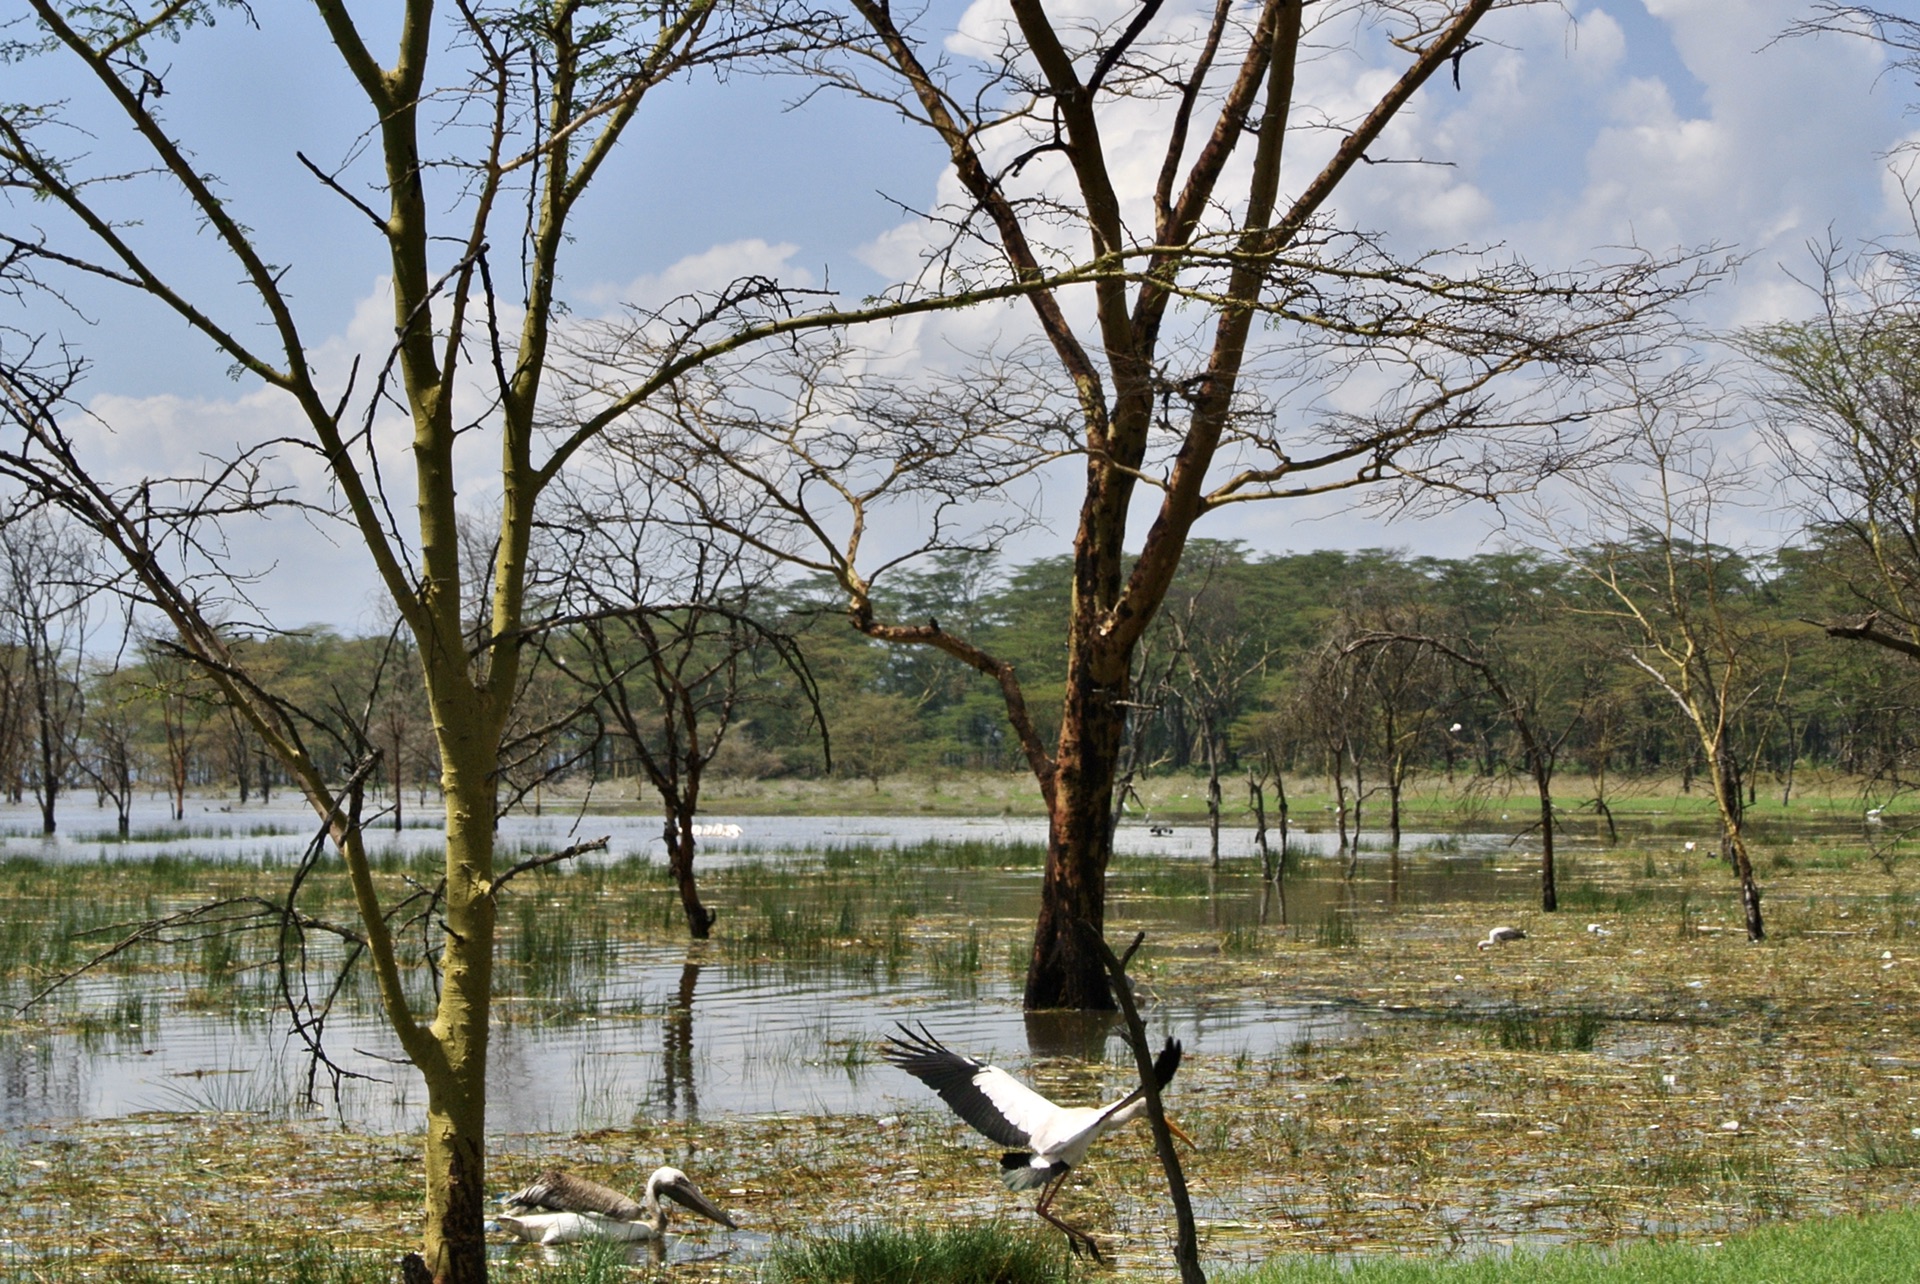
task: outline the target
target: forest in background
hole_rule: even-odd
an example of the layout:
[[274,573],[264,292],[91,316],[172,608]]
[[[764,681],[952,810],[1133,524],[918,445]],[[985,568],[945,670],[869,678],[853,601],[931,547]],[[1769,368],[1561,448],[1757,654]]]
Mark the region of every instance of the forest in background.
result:
[[[1860,610],[1854,584],[1869,571],[1854,543],[1817,532],[1766,557],[1674,541],[1649,528],[1624,542],[1561,554],[1520,550],[1446,560],[1381,549],[1262,554],[1235,543],[1197,542],[1136,664],[1124,779],[1174,772],[1275,783],[1305,775],[1344,796],[1381,796],[1389,811],[1414,774],[1527,777],[1536,758],[1604,805],[1610,781],[1662,775],[1689,784],[1703,769],[1700,743],[1672,696],[1634,660],[1647,645],[1644,623],[1608,585],[1644,585],[1657,627],[1710,623],[1698,662],[1726,678],[1729,756],[1744,793],[1790,796],[1797,768],[1817,765],[1865,781],[1881,800],[1907,787],[1913,773],[1920,671],[1894,651],[1835,640],[1818,623]],[[515,798],[539,786],[596,782],[605,798],[656,799],[646,761],[740,779],[1021,770],[995,685],[937,652],[875,643],[847,625],[830,584],[767,584],[720,605],[667,607],[610,635],[600,620],[554,629],[531,673],[506,772]],[[136,793],[216,793],[245,802],[289,787],[272,758],[198,670],[156,638],[127,640],[77,588],[93,581],[74,533],[44,522],[13,528],[0,647],[0,782],[11,801],[38,800],[51,830],[61,795],[79,792],[125,807]],[[397,827],[414,806],[433,816],[438,768],[418,667],[400,639],[316,630],[234,641],[238,650],[319,716],[312,731],[341,774],[370,749],[383,755],[374,793]],[[880,603],[891,618],[941,617],[1015,663],[1043,724],[1062,678],[1071,566],[1064,555],[1007,567],[991,556],[953,554],[897,580]]]

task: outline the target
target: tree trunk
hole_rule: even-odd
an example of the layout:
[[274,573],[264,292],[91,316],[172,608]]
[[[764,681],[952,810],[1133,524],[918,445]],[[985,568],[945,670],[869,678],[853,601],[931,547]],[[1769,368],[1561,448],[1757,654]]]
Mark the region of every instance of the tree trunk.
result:
[[1740,887],[1744,924],[1749,940],[1757,942],[1765,938],[1760,892],[1755,879],[1750,856],[1744,837],[1744,800],[1737,765],[1730,761],[1722,747],[1708,755],[1707,770],[1713,783],[1722,825],[1722,849],[1725,858],[1736,874]]
[[1276,763],[1274,775],[1279,824],[1280,847],[1279,852],[1279,876],[1284,877],[1290,858],[1290,805],[1286,789],[1283,770]]
[[1332,755],[1330,777],[1334,789],[1339,851],[1345,854],[1349,845],[1347,796],[1346,791],[1345,770],[1338,753]]
[[41,784],[39,795],[43,835],[52,835],[57,831],[56,808],[61,771],[55,738],[57,732],[46,695],[46,687],[50,679],[36,673],[39,728],[38,745],[40,764]]
[[696,842],[692,830],[694,811],[690,806],[684,809],[670,807],[665,827],[665,836],[670,869],[677,886],[691,936],[697,940],[709,940],[711,927],[716,916],[714,911],[704,906],[699,895],[694,867]]
[[1390,848],[1397,854],[1402,845],[1403,824],[1402,819],[1402,799],[1407,766],[1404,756],[1396,754],[1389,767],[1388,777],[1389,809],[1388,823]]
[[425,1156],[427,1185],[424,1257],[432,1267],[433,1284],[484,1284],[487,1279],[485,1221],[484,1099],[457,1092],[450,1101],[429,1082]]
[[393,803],[392,827],[395,833],[403,832],[403,803],[404,781],[401,737],[396,731],[391,738],[391,763]]
[[1248,774],[1249,801],[1255,816],[1254,846],[1260,857],[1264,881],[1271,882],[1275,876],[1274,860],[1268,841],[1264,789],[1250,768]]
[[1080,673],[1070,675],[1050,808],[1049,847],[1024,998],[1026,1010],[1065,1008],[1106,1011],[1116,1009],[1099,947],[1104,930],[1105,878],[1111,855],[1110,807],[1125,727],[1124,709],[1128,694],[1126,665],[1122,663],[1111,683],[1098,683],[1079,661]]
[[1220,833],[1222,802],[1218,748],[1209,725],[1207,732],[1206,748],[1208,772],[1207,802],[1209,818],[1210,850],[1210,862],[1213,869],[1217,870],[1220,862]]
[[1536,759],[1534,774],[1539,801],[1542,836],[1541,881],[1541,904],[1543,912],[1557,912],[1557,898],[1554,839],[1554,821],[1551,794],[1551,776]]
[[484,735],[470,734],[463,745],[444,733],[442,748],[447,801],[446,894],[441,996],[432,1029],[435,1055],[419,1066],[427,1089],[427,1129],[424,1150],[426,1192],[423,1254],[437,1284],[483,1284],[487,1277],[485,1230],[487,1207],[485,1156],[486,1091],[495,911],[492,895],[494,824],[497,796],[493,766],[494,753],[486,752]]

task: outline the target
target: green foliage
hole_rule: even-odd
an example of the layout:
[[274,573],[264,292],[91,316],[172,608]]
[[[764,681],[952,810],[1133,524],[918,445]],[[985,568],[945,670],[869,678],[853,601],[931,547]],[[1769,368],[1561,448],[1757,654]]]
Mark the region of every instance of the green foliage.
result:
[[[1628,664],[1603,602],[1568,562],[1523,549],[1441,560],[1379,550],[1262,554],[1233,542],[1195,541],[1173,591],[1136,657],[1139,789],[1160,813],[1202,807],[1166,801],[1205,764],[1210,736],[1225,777],[1280,769],[1299,818],[1299,795],[1343,756],[1358,755],[1370,828],[1385,819],[1378,788],[1397,772],[1462,783],[1526,774],[1531,760],[1513,719],[1516,707],[1535,727],[1567,795],[1586,793],[1618,809],[1621,779],[1678,778],[1700,793],[1697,740],[1678,721],[1673,702]],[[1799,805],[1805,773],[1834,771],[1877,782],[1870,802],[1897,818],[1920,747],[1920,667],[1879,648],[1820,642],[1802,621],[1840,616],[1857,601],[1846,587],[1865,573],[1857,549],[1830,531],[1809,530],[1800,544],[1763,557],[1722,548],[1682,549],[1756,645],[1746,686],[1756,693],[1734,719],[1752,811]],[[801,582],[762,606],[775,625],[796,637],[831,732],[834,773],[874,785],[904,772],[1028,771],[995,682],[934,649],[877,644],[849,627],[829,585]],[[308,739],[323,770],[338,776],[363,748],[345,712],[373,704],[372,733],[387,762],[373,785],[369,814],[392,806],[399,784],[403,823],[433,822],[439,769],[414,657],[389,652],[386,638],[347,638],[322,630],[233,643],[249,665],[318,719]],[[1014,666],[1041,741],[1049,742],[1063,686],[1071,563],[1054,557],[1007,569],[988,557],[953,556],[876,591],[881,616],[913,623],[929,618]],[[169,744],[180,744],[191,788],[232,791],[244,768],[251,790],[288,788],[280,776],[263,781],[260,748],[195,679],[145,652],[88,677],[87,708],[103,712],[78,751],[97,759],[124,740],[137,789],[170,780]],[[795,672],[748,657],[726,741],[708,776],[817,775],[825,765],[814,706]],[[632,749],[611,731],[577,723],[550,731],[534,764],[572,763],[574,775],[636,780],[634,797],[651,800]],[[1347,653],[1355,638],[1380,630],[1440,636],[1499,671],[1513,703],[1496,700],[1476,672],[1409,643]],[[1635,537],[1603,551],[1626,573],[1658,571],[1658,541]],[[1876,839],[1875,858],[1896,859],[1904,831],[1889,822]],[[1228,819],[1245,815],[1245,789],[1227,785]],[[558,708],[558,696],[531,692],[528,707]],[[1264,787],[1270,821],[1279,801],[1270,774]],[[636,686],[637,713],[654,698]]]

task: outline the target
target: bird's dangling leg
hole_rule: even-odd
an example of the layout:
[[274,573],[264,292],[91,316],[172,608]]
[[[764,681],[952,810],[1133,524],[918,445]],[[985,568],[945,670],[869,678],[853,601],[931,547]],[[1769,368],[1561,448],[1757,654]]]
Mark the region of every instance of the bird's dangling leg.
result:
[[1070,1250],[1076,1257],[1084,1250],[1097,1263],[1105,1264],[1105,1260],[1097,1243],[1091,1235],[1055,1216],[1050,1209],[1051,1202],[1065,1182],[1070,1170],[1064,1165],[1059,1174],[1047,1183],[1035,1207],[1035,1212],[1065,1234],[1068,1238]]

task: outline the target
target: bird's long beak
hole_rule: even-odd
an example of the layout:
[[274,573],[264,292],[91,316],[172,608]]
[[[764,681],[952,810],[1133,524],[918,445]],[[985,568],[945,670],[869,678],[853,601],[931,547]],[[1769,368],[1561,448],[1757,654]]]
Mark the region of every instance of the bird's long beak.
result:
[[1191,1136],[1169,1116],[1165,1116],[1165,1121],[1170,1132],[1180,1140],[1185,1142],[1189,1148],[1197,1152],[1200,1148]]
[[659,1187],[659,1191],[690,1210],[731,1229],[738,1229],[737,1223],[724,1211],[707,1199],[692,1182],[683,1180],[668,1183]]

